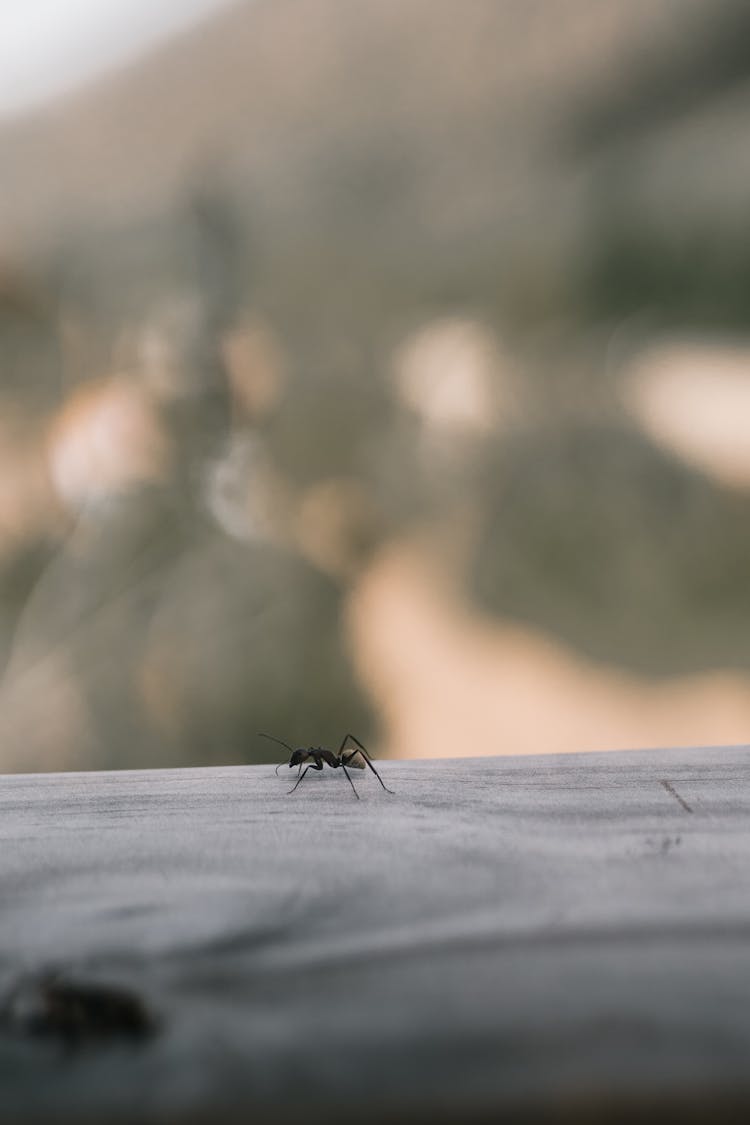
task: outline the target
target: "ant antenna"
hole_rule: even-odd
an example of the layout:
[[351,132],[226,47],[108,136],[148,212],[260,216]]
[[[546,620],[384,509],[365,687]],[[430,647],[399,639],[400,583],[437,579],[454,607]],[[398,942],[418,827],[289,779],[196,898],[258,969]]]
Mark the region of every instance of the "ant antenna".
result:
[[[275,742],[283,746],[293,754],[295,750],[288,743],[272,735],[261,732],[258,732],[259,736]],[[276,768],[275,773],[278,774],[278,769],[282,763],[280,763]]]

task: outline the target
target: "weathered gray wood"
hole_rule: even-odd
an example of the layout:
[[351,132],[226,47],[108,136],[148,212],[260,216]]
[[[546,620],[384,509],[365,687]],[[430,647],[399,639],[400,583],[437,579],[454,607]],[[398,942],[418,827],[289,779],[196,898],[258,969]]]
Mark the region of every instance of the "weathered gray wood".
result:
[[163,1014],[163,1033],[147,1047],[92,1049],[63,1058],[57,1049],[11,1036],[0,1037],[0,1117],[15,1120],[51,1113],[80,1121],[120,1111],[131,1120],[153,1114],[260,1117],[430,1113],[435,1106],[463,1114],[516,1105],[550,1111],[622,1098],[692,1105],[717,1096],[750,1098],[750,750],[733,748],[523,758],[381,763],[390,797],[371,774],[357,774],[358,802],[340,772],[310,773],[293,796],[286,796],[292,774],[262,767],[4,777],[0,786],[0,971],[5,987],[21,972],[59,963],[87,978],[136,987]]

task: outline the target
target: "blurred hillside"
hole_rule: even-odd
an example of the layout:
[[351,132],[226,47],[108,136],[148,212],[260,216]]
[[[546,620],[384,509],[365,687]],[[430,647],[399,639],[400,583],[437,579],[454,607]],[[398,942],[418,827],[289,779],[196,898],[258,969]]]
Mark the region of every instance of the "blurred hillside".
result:
[[[733,698],[689,725],[602,729],[602,747],[623,739],[742,739],[749,715],[745,623],[750,596],[749,469],[745,437],[718,427],[721,466],[701,441],[713,402],[744,402],[750,248],[743,235],[750,165],[744,138],[750,114],[750,16],[736,0],[637,0],[603,5],[591,0],[389,0],[353,5],[341,0],[259,0],[237,5],[117,74],[0,128],[0,308],[4,481],[0,494],[4,765],[21,768],[68,763],[132,764],[253,758],[258,728],[301,742],[336,741],[348,728],[384,740],[400,753],[427,754],[441,748],[395,737],[367,628],[350,615],[366,604],[376,632],[381,602],[362,593],[395,543],[418,543],[426,573],[438,572],[476,616],[556,639],[571,659],[639,678],[635,699],[668,676],[731,673]],[[653,405],[667,377],[673,390],[662,425]],[[506,728],[493,718],[485,750],[496,751]],[[561,715],[555,748],[577,749]],[[677,409],[691,377],[691,416]],[[445,648],[469,644],[457,625]],[[728,351],[738,358],[734,375],[722,377]]]
[[[4,170],[0,229],[5,243],[48,248],[70,229],[76,237],[169,211],[192,178],[220,164],[239,197],[243,216],[268,235],[275,257],[334,246],[346,256],[364,253],[410,279],[438,266],[454,285],[512,279],[518,257],[549,267],[563,244],[575,243],[592,217],[582,176],[600,174],[615,207],[639,190],[652,221],[665,221],[656,198],[670,173],[681,175],[677,214],[694,220],[703,208],[743,205],[741,181],[747,157],[739,144],[744,99],[729,96],[744,72],[725,51],[741,52],[747,18],[742,5],[684,0],[600,5],[591,0],[443,3],[416,0],[352,6],[341,0],[256,1],[222,15],[126,71],[2,129],[0,155]],[[599,149],[613,145],[621,150],[604,161]],[[702,146],[708,131],[715,137],[711,149]]]

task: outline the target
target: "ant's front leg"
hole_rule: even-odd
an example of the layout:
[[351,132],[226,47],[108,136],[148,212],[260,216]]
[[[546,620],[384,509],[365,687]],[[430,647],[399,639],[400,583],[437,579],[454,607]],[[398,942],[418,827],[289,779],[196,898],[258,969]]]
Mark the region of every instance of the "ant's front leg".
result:
[[[304,771],[300,773],[295,784],[291,790],[289,790],[287,795],[291,795],[297,788],[309,769],[313,769],[319,771],[323,771],[323,763],[318,760],[305,767]],[[301,763],[300,765],[300,771],[301,769]]]

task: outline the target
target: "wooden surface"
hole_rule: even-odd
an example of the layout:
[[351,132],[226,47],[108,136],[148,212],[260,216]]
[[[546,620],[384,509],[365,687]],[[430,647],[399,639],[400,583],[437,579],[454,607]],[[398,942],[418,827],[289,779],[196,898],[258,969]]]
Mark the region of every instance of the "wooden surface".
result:
[[395,796],[385,794],[371,774],[356,771],[357,802],[340,770],[309,775],[289,797],[291,771],[262,767],[4,777],[0,788],[0,983],[5,991],[23,975],[55,964],[77,979],[132,988],[159,1014],[162,1031],[149,1043],[96,1045],[71,1050],[6,1029],[0,1043],[0,1117],[4,1120],[212,1120],[428,1118],[436,1109],[463,1119],[510,1107],[553,1117],[653,1103],[706,1116],[718,1101],[750,1105],[750,751],[727,748],[545,757],[378,763]]

